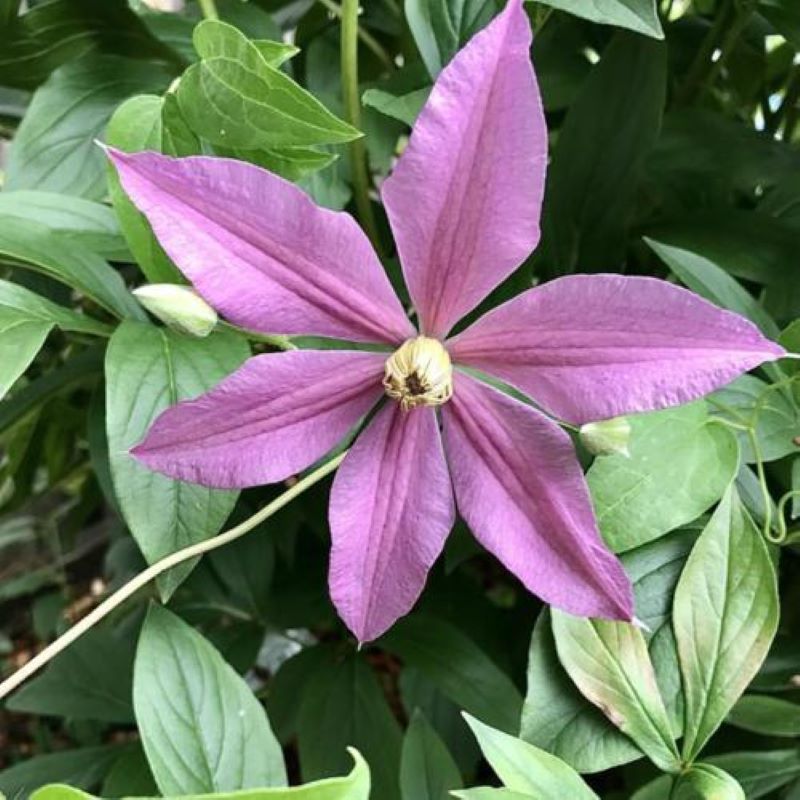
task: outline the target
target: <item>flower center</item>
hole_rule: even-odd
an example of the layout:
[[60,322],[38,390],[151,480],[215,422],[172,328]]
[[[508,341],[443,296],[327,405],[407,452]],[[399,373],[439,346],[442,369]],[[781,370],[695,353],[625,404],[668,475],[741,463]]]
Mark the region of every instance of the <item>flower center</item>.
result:
[[436,339],[421,336],[408,340],[386,360],[385,375],[383,382],[386,394],[400,403],[404,410],[409,410],[418,406],[438,406],[448,401],[453,393],[452,365],[449,355],[441,343]]

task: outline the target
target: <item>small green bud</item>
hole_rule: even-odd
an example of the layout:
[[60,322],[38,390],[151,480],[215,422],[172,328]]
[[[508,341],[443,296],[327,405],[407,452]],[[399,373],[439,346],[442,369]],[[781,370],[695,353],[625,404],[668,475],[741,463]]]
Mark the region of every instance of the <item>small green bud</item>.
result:
[[584,446],[594,455],[604,455],[621,454],[629,457],[628,443],[630,438],[631,428],[627,419],[622,416],[610,419],[588,423],[580,427],[579,433],[580,439]]
[[141,305],[155,317],[174,330],[197,337],[206,337],[213,329],[218,322],[217,312],[191,288],[187,286],[168,284],[150,284],[138,288],[132,292]]

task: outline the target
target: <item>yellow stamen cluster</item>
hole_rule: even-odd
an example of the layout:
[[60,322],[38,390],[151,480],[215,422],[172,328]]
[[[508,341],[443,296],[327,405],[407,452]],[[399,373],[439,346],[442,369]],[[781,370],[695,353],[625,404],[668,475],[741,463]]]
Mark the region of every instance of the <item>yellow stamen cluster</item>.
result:
[[453,380],[451,360],[444,346],[436,339],[421,336],[408,340],[386,361],[383,385],[388,396],[399,402],[405,411],[420,406],[438,406],[448,401],[453,395]]

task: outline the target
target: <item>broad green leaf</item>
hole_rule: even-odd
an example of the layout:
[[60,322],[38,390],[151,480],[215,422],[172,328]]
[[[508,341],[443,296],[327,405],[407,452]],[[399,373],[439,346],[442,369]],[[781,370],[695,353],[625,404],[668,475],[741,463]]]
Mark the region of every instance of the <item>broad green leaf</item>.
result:
[[462,787],[461,775],[446,746],[421,712],[417,710],[414,714],[405,734],[402,749],[400,769],[400,784],[402,800],[449,800],[450,791]]
[[577,271],[607,271],[622,263],[627,242],[626,227],[635,203],[642,165],[659,132],[666,88],[666,48],[664,44],[632,33],[618,32],[604,51],[600,63],[592,69],[577,98],[570,108],[560,131],[549,169],[543,221],[542,262],[551,273],[563,274]]
[[[710,406],[721,417],[740,424],[753,419],[757,421],[755,428],[762,461],[773,461],[798,451],[793,439],[800,435],[800,410],[793,400],[789,389],[771,389],[769,384],[751,375],[743,375],[732,383],[711,395],[709,399]],[[757,460],[750,438],[746,432],[737,432],[742,457],[747,464]]]
[[153,37],[124,0],[54,0],[46,3],[27,4],[31,9],[19,17],[15,12],[0,20],[0,39],[4,44],[0,59],[0,84],[33,90],[55,69],[66,62],[75,60],[86,54],[99,51],[145,59],[157,58],[174,62],[177,55]]
[[127,260],[128,252],[113,211],[106,206],[96,202],[52,192],[32,190],[0,191],[0,218],[11,216],[38,222],[57,232],[61,240],[86,249],[113,260]]
[[520,735],[522,739],[555,755],[582,773],[593,773],[642,758],[643,754],[637,746],[605,717],[601,711],[582,696],[559,661],[555,646],[549,611],[544,611],[537,620],[531,640],[528,667],[528,689],[523,709]]
[[745,800],[744,791],[737,781],[723,770],[711,764],[697,763],[678,777],[670,794],[670,800]]
[[[14,425],[22,420],[32,412],[37,411],[46,402],[79,386],[86,385],[90,386],[102,376],[103,347],[96,345],[80,350],[66,359],[64,363],[52,369],[21,388],[12,396],[0,403],[0,433],[6,432]],[[5,587],[0,587],[1,594]]]
[[398,776],[401,748],[401,731],[387,704],[384,694],[370,667],[360,656],[353,654],[344,656],[328,651],[325,662],[319,663],[316,673],[310,678],[296,701],[300,705],[297,733],[301,772],[305,780],[312,780],[343,772],[344,750],[346,746],[356,747],[364,756],[370,768],[374,797],[383,800],[400,800]]
[[[174,147],[176,139],[166,135],[167,128],[164,123],[166,99],[153,95],[138,95],[127,100],[116,109],[109,122],[106,134],[107,143],[125,152],[135,152],[148,149],[167,152],[172,155],[188,155],[201,152],[199,140],[189,138],[183,147]],[[153,283],[182,283],[183,277],[158,243],[146,219],[131,202],[122,188],[117,174],[112,165],[107,164],[108,191],[123,233],[136,261],[149,281]]]
[[[369,769],[365,761],[355,749],[349,749],[355,764],[348,776],[329,778],[300,786],[288,788],[262,788],[232,792],[219,792],[211,794],[191,795],[183,795],[170,798],[170,800],[369,800],[370,780]],[[43,787],[34,793],[31,800],[96,800],[93,796],[69,786],[55,784]],[[129,798],[125,800],[156,800],[156,798]]]
[[419,52],[431,76],[435,78],[444,67],[475,32],[486,25],[493,15],[495,8],[492,0],[405,0],[404,5],[405,15]]
[[[215,535],[232,511],[238,492],[216,490],[170,479],[140,465],[127,451],[142,440],[159,413],[176,402],[204,393],[239,366],[249,353],[246,343],[234,334],[219,332],[201,340],[180,335],[167,329],[134,322],[125,322],[114,332],[106,356],[106,388],[107,430],[111,470],[115,491],[123,517],[149,564],[182,547]],[[193,567],[192,562],[166,574],[160,585],[163,593],[168,597]]]
[[119,274],[99,256],[64,240],[58,232],[34,221],[6,217],[0,219],[0,260],[31,267],[66,284],[118,316],[144,319],[144,313],[126,288]]
[[27,683],[6,702],[10,710],[24,713],[62,716],[77,720],[92,719],[108,722],[129,723],[134,721],[131,694],[134,646],[131,640],[116,634],[112,628],[107,626],[95,628],[58,656],[42,675]]
[[337,154],[322,151],[308,147],[275,147],[267,149],[249,150],[238,148],[227,148],[218,146],[214,149],[218,155],[228,156],[253,163],[292,181],[297,181],[313,174],[337,161]]
[[432,681],[448,697],[461,708],[485,720],[492,725],[506,731],[517,730],[522,699],[510,678],[469,638],[453,625],[441,619],[420,614],[414,614],[399,621],[381,640],[381,646],[402,658],[407,665],[416,667]]
[[740,698],[727,717],[726,722],[739,728],[768,736],[800,736],[800,705],[780,698],[776,698],[765,695],[750,694]]
[[427,100],[430,93],[430,87],[425,87],[400,95],[394,95],[384,90],[377,88],[371,88],[364,92],[362,99],[365,106],[372,107],[384,114],[405,123],[409,128],[413,126],[419,113]]
[[725,718],[764,660],[777,627],[778,617],[778,600],[775,574],[765,543],[743,507],[734,489],[730,487],[695,545],[684,568],[675,593],[673,623],[683,680],[686,716],[683,745],[683,758],[692,761]]
[[192,129],[203,138],[216,145],[253,149],[280,146],[301,146],[349,141],[360,136],[359,132],[333,115],[312,95],[266,61],[259,47],[233,27],[217,20],[206,20],[195,28],[194,44],[201,58],[200,63],[193,65],[181,78],[177,91],[181,111]]
[[37,92],[16,134],[7,168],[6,188],[46,190],[93,199],[103,199],[106,191],[104,156],[94,139],[101,137],[115,107],[128,96],[142,91],[165,88],[169,80],[168,73],[155,65],[109,56],[92,56],[60,67]]
[[719,266],[707,259],[690,251],[645,238],[645,241],[651,248],[689,289],[722,307],[743,315],[758,325],[764,334],[772,338],[777,338],[779,333],[777,326],[774,321],[752,296],[741,285]]
[[600,709],[621,730],[663,771],[676,772],[679,767],[679,756],[672,734],[670,722],[660,694],[645,640],[640,630],[633,624],[575,617],[553,609],[551,616],[556,646],[560,662],[585,697]]
[[664,35],[659,18],[655,0],[540,0],[546,5],[598,23],[623,27],[654,38],[663,39]]
[[[531,640],[528,667],[528,689],[523,708],[521,734],[525,740],[554,754],[582,773],[600,771],[641,758],[642,752],[597,709],[581,695],[558,660],[548,612],[544,612],[536,622]],[[646,627],[643,634],[646,638],[659,689],[671,719],[673,733],[679,736],[683,723],[681,680],[671,622],[673,592],[685,560],[696,537],[695,531],[680,530],[623,554],[622,561],[633,584],[637,614]]]
[[140,637],[134,669],[133,698],[137,724],[149,763],[159,788],[165,796],[222,792],[286,785],[286,774],[281,749],[270,728],[265,712],[246,683],[225,661],[218,651],[194,629],[163,607],[152,605],[148,613]]
[[730,775],[718,767],[710,763],[698,763],[693,765],[685,772],[674,778],[663,776],[648,784],[634,794],[632,800],[745,800],[745,794],[740,784]]
[[537,798],[529,794],[517,792],[507,789],[500,789],[488,787],[478,787],[470,789],[453,792],[452,796],[461,800],[537,800]]
[[18,284],[0,279],[0,313],[4,312],[17,314],[22,318],[54,324],[63,330],[94,335],[108,335],[111,330],[107,325],[51,301]]
[[698,402],[672,409],[628,417],[632,428],[629,446],[630,456],[614,455],[597,458],[586,475],[603,536],[615,552],[625,551],[654,539],[696,518],[721,497],[738,470],[738,449],[735,437],[726,427],[709,419],[705,403]]
[[[31,792],[38,788],[54,781],[67,781],[74,786],[87,789],[99,783],[111,765],[125,749],[119,745],[105,745],[61,751],[32,757],[0,772],[0,793],[13,800],[27,800]],[[79,800],[83,793],[74,799]]]
[[[103,796],[115,798],[135,796],[158,796],[158,790],[140,740],[136,745],[125,751],[113,765],[105,777],[101,787],[101,792]],[[132,670],[133,659],[130,661]]]
[[17,380],[30,365],[43,345],[52,327],[52,323],[31,319],[12,310],[0,306],[0,398],[1,400]]
[[756,800],[795,779],[800,778],[800,750],[795,748],[786,750],[728,753],[723,755],[710,757],[707,761],[730,774],[740,783],[748,800]]
[[540,800],[563,800],[566,796],[572,800],[597,800],[597,796],[571,767],[557,758],[521,740],[493,728],[466,714],[465,718],[477,739],[483,754],[506,788],[529,795]]

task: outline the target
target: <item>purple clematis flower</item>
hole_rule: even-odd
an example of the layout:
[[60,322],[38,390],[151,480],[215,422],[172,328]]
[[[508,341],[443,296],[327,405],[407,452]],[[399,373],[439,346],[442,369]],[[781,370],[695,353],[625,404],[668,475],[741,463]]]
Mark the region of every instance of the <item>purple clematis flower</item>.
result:
[[[159,241],[204,298],[235,324],[261,332],[323,336],[392,346],[392,354],[360,350],[299,350],[255,356],[210,392],[162,413],[134,454],[147,466],[174,478],[220,487],[245,487],[284,480],[322,457],[387,396],[356,441],[334,478],[330,504],[330,594],[341,616],[360,641],[375,639],[413,606],[459,512],[479,540],[538,597],[573,614],[628,620],[633,614],[631,585],[619,562],[601,540],[586,484],[569,438],[548,415],[576,424],[679,404],[700,396],[784,352],[747,321],[664,281],[615,275],[570,276],[533,288],[487,314],[453,339],[447,333],[530,254],[538,241],[548,137],[530,56],[531,30],[520,0],[510,0],[505,10],[457,54],[437,80],[405,152],[382,192],[420,327],[413,328],[368,241],[351,217],[318,207],[297,187],[253,165],[214,157],[174,159],[151,153],[110,153],[127,193],[149,220]],[[535,400],[549,415],[478,379],[475,370],[501,379]]]

